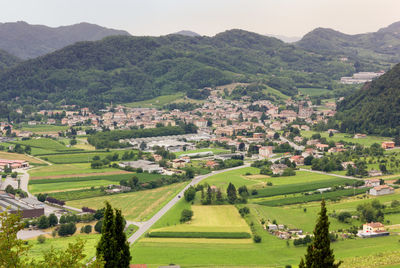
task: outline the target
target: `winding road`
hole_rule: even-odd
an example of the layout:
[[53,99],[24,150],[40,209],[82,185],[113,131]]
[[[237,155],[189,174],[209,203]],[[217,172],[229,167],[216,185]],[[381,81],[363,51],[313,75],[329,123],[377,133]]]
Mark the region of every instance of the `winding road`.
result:
[[141,222],[139,228],[132,236],[128,238],[128,243],[132,244],[136,241],[147,231],[164,215],[183,197],[184,193],[189,187],[197,184],[203,180],[209,177],[217,174],[250,166],[250,164],[246,164],[244,165],[232,168],[216,171],[205,175],[201,175],[196,177],[181,191],[170,201],[155,214],[152,218],[145,222]]

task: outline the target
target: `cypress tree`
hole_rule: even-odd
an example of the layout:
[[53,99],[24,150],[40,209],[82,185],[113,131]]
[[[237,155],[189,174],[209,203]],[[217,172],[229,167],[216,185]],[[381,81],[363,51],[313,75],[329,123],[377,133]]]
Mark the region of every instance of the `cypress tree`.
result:
[[231,204],[235,203],[235,202],[237,198],[236,190],[235,186],[231,183],[229,183],[227,190],[227,194],[228,200]]
[[131,259],[129,247],[124,230],[125,226],[125,222],[120,210],[115,209],[115,214],[115,225],[114,223],[115,229],[116,243],[117,261],[118,267],[124,268],[129,267],[129,264]]
[[314,238],[312,242],[307,249],[307,253],[305,256],[305,263],[302,258],[299,267],[310,268],[335,268],[340,266],[341,262],[336,263],[334,258],[333,251],[330,247],[329,228],[329,223],[326,206],[324,200],[322,200],[321,205],[321,209],[318,220],[316,226],[314,230]]
[[105,263],[104,267],[109,268],[118,267],[116,258],[117,248],[116,250],[115,227],[114,214],[111,205],[106,201],[106,205],[102,227],[102,232],[101,230],[102,235],[100,240],[97,246],[96,253],[96,258],[102,258]]

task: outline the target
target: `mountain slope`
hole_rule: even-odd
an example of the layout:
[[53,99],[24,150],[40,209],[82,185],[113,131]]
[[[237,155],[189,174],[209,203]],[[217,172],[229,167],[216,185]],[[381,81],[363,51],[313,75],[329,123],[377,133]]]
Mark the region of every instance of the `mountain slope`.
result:
[[199,36],[201,36],[197,33],[192,31],[186,30],[182,30],[173,34],[176,34],[181,35],[194,37]]
[[25,22],[18,22],[14,23],[0,23],[0,48],[22,59],[34,58],[54,51],[79,41],[92,41],[99,40],[107,36],[116,35],[129,35],[127,32],[118,30],[108,29],[97,25],[86,23],[82,23],[69,26],[64,26],[53,28],[42,25],[31,25]]
[[398,64],[388,72],[379,78],[367,84],[360,90],[339,103],[337,118],[342,121],[341,130],[349,132],[365,132],[387,136],[391,136],[399,134],[400,128],[400,64]]
[[348,35],[331,29],[323,28],[318,28],[306,34],[296,45],[307,50],[326,55],[330,55],[334,54],[349,57],[358,60],[369,60],[364,64],[370,64],[375,67],[383,62],[383,66],[388,66],[386,65],[400,62],[400,22],[391,24],[387,27],[381,29],[377,32],[353,35]]
[[12,67],[13,66],[20,62],[21,60],[14,56],[10,54],[5,51],[0,49],[0,71],[6,68]]
[[120,36],[108,37],[100,41],[92,42],[80,42],[39,58],[24,62],[17,66],[0,73],[0,100],[11,100],[19,97],[20,103],[29,100],[38,103],[44,100],[73,104],[99,104],[108,102],[130,102],[148,99],[161,95],[209,86],[223,85],[235,81],[241,82],[262,80],[287,95],[293,95],[297,93],[296,87],[327,86],[331,81],[354,71],[353,65],[327,57],[314,54],[284,43],[280,40],[240,30],[230,30],[211,37],[189,37],[175,34],[161,37],[136,37]]

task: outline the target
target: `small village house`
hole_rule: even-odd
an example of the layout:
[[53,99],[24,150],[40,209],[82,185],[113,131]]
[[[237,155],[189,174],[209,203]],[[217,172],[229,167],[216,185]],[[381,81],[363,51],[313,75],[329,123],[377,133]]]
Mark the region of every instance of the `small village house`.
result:
[[391,149],[395,147],[395,142],[391,141],[385,141],[384,143],[383,141],[381,145],[383,149]]
[[392,194],[394,193],[394,188],[391,187],[387,185],[380,185],[378,186],[373,187],[375,188],[370,189],[369,194],[375,196],[379,196],[383,195]]

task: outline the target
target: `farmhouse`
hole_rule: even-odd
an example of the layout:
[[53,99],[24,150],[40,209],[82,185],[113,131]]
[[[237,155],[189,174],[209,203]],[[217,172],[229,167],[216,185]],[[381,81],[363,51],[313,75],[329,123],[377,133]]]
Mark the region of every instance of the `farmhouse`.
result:
[[381,145],[383,149],[390,149],[395,147],[395,142],[391,141],[385,141],[384,143],[383,141]]
[[365,186],[368,187],[375,187],[380,185],[380,179],[368,179],[370,180],[365,180]]
[[380,185],[375,187],[371,189],[370,188],[369,194],[371,195],[378,196],[383,195],[390,194],[394,193],[394,188],[391,187],[387,185]]
[[289,159],[297,165],[304,165],[304,157],[301,155],[297,155],[293,156]]
[[288,166],[284,164],[273,164],[271,167],[271,171],[272,169],[273,174],[277,174],[282,175],[285,169],[289,167]]
[[382,223],[378,222],[370,222],[372,223],[367,223],[363,225],[363,230],[358,232],[358,236],[361,237],[365,238],[370,237],[385,236],[389,235],[389,232],[386,231],[384,226]]
[[372,170],[368,171],[368,176],[372,177],[381,176],[383,175],[381,171],[375,170]]
[[10,160],[0,159],[0,169],[3,169],[7,167],[7,168],[11,167],[12,169],[21,168],[29,167],[29,162],[24,160]]
[[185,167],[186,163],[187,162],[183,159],[174,159],[172,162],[173,169],[174,168],[181,168]]
[[260,147],[259,150],[259,154],[261,157],[268,158],[273,154],[273,148],[275,147],[271,146],[263,146],[265,147]]

